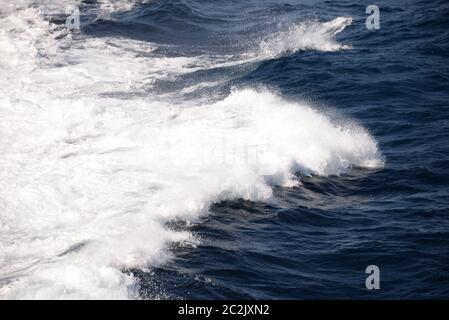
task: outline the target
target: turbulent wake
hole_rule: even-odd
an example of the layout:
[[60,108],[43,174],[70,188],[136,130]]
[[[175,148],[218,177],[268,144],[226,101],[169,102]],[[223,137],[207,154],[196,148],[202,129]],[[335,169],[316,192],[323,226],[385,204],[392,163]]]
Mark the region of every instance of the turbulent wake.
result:
[[[181,97],[159,95],[152,90],[154,84],[161,79],[172,79],[185,74],[229,64],[269,59],[300,50],[334,51],[350,47],[338,43],[334,37],[352,23],[350,18],[338,18],[327,23],[305,22],[266,36],[256,51],[239,53],[228,62],[225,57],[163,57],[153,53],[159,47],[156,43],[113,37],[92,37],[73,34],[63,26],[51,24],[38,9],[26,4],[21,6],[10,4],[0,16],[0,210],[0,298],[139,298],[139,283],[127,270],[134,268],[146,269],[163,264],[172,257],[167,245],[174,243],[193,245],[198,241],[192,233],[172,230],[165,226],[168,221],[194,221],[207,214],[211,203],[241,198],[254,201],[270,201],[273,185],[292,186],[301,183],[295,174],[338,175],[355,166],[370,168],[382,167],[383,161],[375,140],[361,127],[348,121],[337,121],[305,102],[288,101],[267,89],[236,88],[226,97],[207,103],[202,100],[180,101]],[[102,1],[103,8],[109,12],[131,9],[118,3]],[[119,97],[123,92],[146,93]]]

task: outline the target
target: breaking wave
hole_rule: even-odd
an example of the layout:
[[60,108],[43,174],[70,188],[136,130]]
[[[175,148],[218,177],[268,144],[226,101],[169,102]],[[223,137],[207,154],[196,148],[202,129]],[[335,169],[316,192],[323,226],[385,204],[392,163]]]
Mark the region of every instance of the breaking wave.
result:
[[[294,174],[339,175],[354,166],[373,168],[382,167],[383,161],[375,140],[361,127],[352,123],[337,121],[307,103],[288,101],[267,89],[236,88],[229,96],[214,102],[168,100],[151,92],[153,82],[212,67],[224,62],[202,57],[163,57],[152,54],[158,44],[128,39],[76,37],[62,27],[53,25],[43,18],[37,7],[25,6],[12,8],[0,18],[0,69],[3,74],[0,85],[0,241],[0,298],[105,298],[110,299],[139,298],[139,283],[127,270],[134,268],[145,269],[165,263],[173,255],[167,248],[170,243],[196,244],[198,240],[189,232],[172,230],[165,225],[170,221],[194,221],[207,214],[211,203],[241,198],[254,201],[270,201],[273,185],[291,186],[299,184],[301,180]],[[346,47],[335,42],[334,36],[351,23],[351,18],[338,18],[327,23],[304,23],[268,37],[260,45],[263,60],[296,50],[336,50]],[[114,96],[122,92],[145,91],[147,95]],[[119,4],[112,6],[102,1],[108,10],[127,10]]]

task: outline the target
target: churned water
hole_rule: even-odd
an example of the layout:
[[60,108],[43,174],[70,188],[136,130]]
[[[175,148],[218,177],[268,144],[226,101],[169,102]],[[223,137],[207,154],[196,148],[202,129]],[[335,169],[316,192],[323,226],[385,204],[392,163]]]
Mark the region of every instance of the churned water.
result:
[[[449,298],[449,4],[445,1],[400,0],[363,3],[355,1],[235,0],[65,1],[0,1],[0,298],[114,299],[139,298],[198,299]],[[370,264],[379,267],[380,290],[367,290],[365,270]],[[378,29],[368,30],[366,6],[376,4],[380,13]]]

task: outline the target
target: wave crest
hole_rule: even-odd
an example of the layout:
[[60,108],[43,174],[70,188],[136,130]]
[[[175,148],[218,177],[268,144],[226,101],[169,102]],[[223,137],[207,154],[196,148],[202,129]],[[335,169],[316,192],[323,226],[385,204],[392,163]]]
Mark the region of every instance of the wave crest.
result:
[[352,17],[339,17],[328,22],[322,23],[315,21],[307,21],[291,26],[286,30],[277,32],[265,38],[260,44],[260,50],[263,56],[275,57],[284,54],[304,50],[335,51],[351,48],[350,46],[338,43],[335,39],[335,36],[340,33],[348,26],[352,24]]

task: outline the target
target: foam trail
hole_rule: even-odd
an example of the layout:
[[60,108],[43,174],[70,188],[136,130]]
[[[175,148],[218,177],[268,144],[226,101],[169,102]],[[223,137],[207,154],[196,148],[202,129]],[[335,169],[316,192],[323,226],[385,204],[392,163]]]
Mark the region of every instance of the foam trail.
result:
[[[221,200],[242,198],[255,201],[268,201],[272,196],[272,185],[290,186],[298,183],[294,170],[321,175],[341,174],[352,166],[381,167],[383,162],[375,140],[361,127],[349,124],[340,124],[304,103],[286,101],[268,90],[237,89],[226,98],[212,104],[167,102],[154,95],[133,95],[129,94],[149,87],[156,79],[173,77],[195,70],[203,63],[202,57],[172,58],[152,56],[155,44],[114,38],[75,38],[62,27],[53,26],[44,20],[35,7],[16,7],[0,19],[0,88],[0,299],[42,298],[73,299],[122,299],[139,297],[139,283],[132,275],[123,271],[132,268],[145,269],[165,263],[172,257],[167,248],[170,243],[197,244],[192,233],[169,230],[164,224],[172,220],[192,221],[208,213],[210,205]],[[110,93],[129,93],[125,100]]]
[[328,22],[311,21],[307,21],[292,25],[285,29],[275,32],[263,37],[261,41],[257,44],[255,48],[251,46],[247,51],[233,56],[224,57],[203,57],[201,64],[197,66],[200,69],[219,68],[259,62],[264,60],[273,59],[300,51],[311,50],[330,52],[351,49],[351,45],[341,44],[335,39],[337,34],[339,34],[352,24],[352,17],[338,17]]
[[350,46],[341,44],[335,40],[335,36],[340,33],[348,26],[352,24],[352,17],[339,17],[331,21],[323,23],[316,21],[307,21],[289,27],[285,30],[277,32],[265,38],[260,45],[260,51],[263,57],[276,57],[283,54],[304,50],[333,51],[350,48]]

